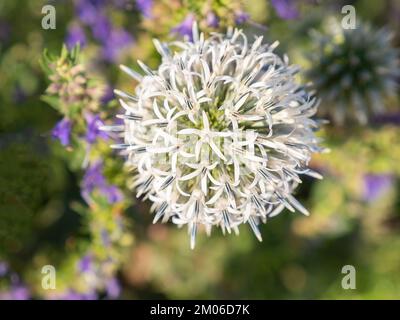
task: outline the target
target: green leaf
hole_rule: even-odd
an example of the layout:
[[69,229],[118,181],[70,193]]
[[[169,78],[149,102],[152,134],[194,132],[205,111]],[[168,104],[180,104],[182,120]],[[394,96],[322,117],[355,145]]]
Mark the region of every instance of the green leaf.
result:
[[45,102],[55,109],[59,111],[60,107],[60,102],[58,97],[56,96],[41,95],[41,100]]

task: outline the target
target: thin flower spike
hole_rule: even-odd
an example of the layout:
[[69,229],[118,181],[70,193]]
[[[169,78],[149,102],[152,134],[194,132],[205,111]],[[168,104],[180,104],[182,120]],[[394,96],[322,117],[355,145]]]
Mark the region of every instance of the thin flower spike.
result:
[[[121,68],[139,82],[134,95],[115,90],[126,113],[118,117],[124,121],[124,143],[120,142],[112,147],[122,150],[128,165],[137,171],[134,184],[138,195],[153,201],[154,223],[170,221],[180,226],[187,225],[190,241],[190,247],[194,249],[196,234],[202,228],[209,234],[212,227],[220,227],[223,233],[238,233],[238,227],[244,223],[248,223],[258,240],[262,240],[259,224],[278,214],[285,208],[308,215],[308,211],[291,195],[300,181],[300,173],[320,178],[319,174],[309,169],[308,164],[312,153],[321,151],[314,133],[320,123],[313,118],[317,108],[317,101],[300,85],[295,82],[294,74],[299,70],[272,52],[277,44],[262,44],[261,37],[250,43],[242,31],[230,29],[227,34],[214,33],[208,38],[197,32],[197,25],[193,24],[193,41],[176,42],[169,44],[154,42],[162,56],[162,61],[158,69],[152,70],[139,61],[139,65],[146,75],[138,75],[126,67]],[[114,128],[105,127],[110,131],[121,131],[121,125]]]

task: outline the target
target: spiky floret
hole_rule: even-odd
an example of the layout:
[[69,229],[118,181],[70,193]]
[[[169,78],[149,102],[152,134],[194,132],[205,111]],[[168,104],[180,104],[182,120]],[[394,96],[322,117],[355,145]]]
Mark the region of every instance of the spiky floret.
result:
[[[125,140],[123,144],[113,145],[127,156],[127,164],[138,170],[132,186],[136,188],[138,197],[143,195],[154,203],[152,208],[155,212],[154,222],[171,220],[179,226],[187,224],[193,249],[198,226],[203,225],[209,234],[213,226],[219,226],[224,233],[238,232],[238,225],[248,223],[257,237],[261,242],[261,235],[256,225],[280,213],[284,208],[308,214],[307,210],[293,197],[292,192],[300,181],[299,174],[305,174],[316,177],[321,177],[307,167],[311,154],[320,151],[314,132],[319,124],[310,118],[316,113],[316,100],[293,81],[297,68],[289,65],[287,57],[282,60],[273,51],[277,44],[263,45],[261,36],[250,44],[241,30],[228,30],[227,34],[213,34],[207,39],[198,34],[196,24],[193,31],[194,42],[174,42],[171,46],[155,41],[155,46],[163,58],[158,70],[153,70],[138,61],[146,75],[142,76],[124,66],[123,70],[140,82],[134,95],[115,90],[126,113],[121,116],[125,125],[107,128],[111,130],[121,130]],[[175,53],[171,47],[179,48]]]
[[342,125],[348,120],[356,119],[361,124],[367,123],[370,115],[384,112],[384,98],[395,94],[396,77],[400,75],[398,59],[398,51],[391,47],[392,34],[383,28],[375,31],[370,25],[357,21],[356,29],[344,29],[337,20],[332,18],[327,21],[325,28],[326,32],[322,33],[315,31],[313,35],[315,48],[310,56],[310,68],[307,73],[314,84],[323,103],[320,109],[322,115],[330,117],[337,124]]

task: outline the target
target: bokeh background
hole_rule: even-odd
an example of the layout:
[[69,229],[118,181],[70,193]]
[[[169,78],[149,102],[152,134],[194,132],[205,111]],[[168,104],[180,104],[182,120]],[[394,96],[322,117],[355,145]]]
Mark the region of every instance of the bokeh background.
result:
[[[152,44],[153,37],[166,41],[190,36],[191,24],[196,20],[203,31],[222,31],[228,26],[240,26],[249,35],[263,35],[267,42],[280,41],[277,53],[286,54],[306,71],[315,67],[315,62],[307,56],[314,51],[313,34],[326,32],[327,20],[342,19],[341,8],[348,3],[356,8],[357,20],[371,25],[370,34],[383,27],[393,34],[389,46],[399,48],[400,1],[319,1],[213,0],[207,1],[179,0],[100,0],[18,1],[0,0],[0,299],[197,299],[297,299],[301,298],[324,299],[400,299],[400,190],[399,186],[400,160],[400,111],[398,103],[399,89],[371,88],[379,94],[379,112],[369,115],[369,122],[363,124],[350,117],[341,125],[332,120],[320,130],[319,135],[330,152],[314,156],[311,166],[325,176],[322,181],[305,178],[295,194],[312,214],[308,217],[286,211],[260,227],[264,240],[260,244],[245,224],[238,235],[224,236],[215,231],[209,238],[203,233],[199,235],[195,250],[190,250],[187,232],[171,224],[153,224],[149,203],[138,200],[127,186],[131,176],[124,168],[121,159],[108,147],[113,138],[97,130],[100,124],[111,124],[118,109],[111,89],[118,88],[133,92],[136,83],[121,72],[117,65],[123,63],[138,71],[137,58],[154,68],[161,61]],[[373,43],[361,48],[357,54],[370,53],[377,65],[394,59],[393,52]],[[344,290],[341,285],[343,265],[353,265],[356,269],[356,290]],[[56,289],[46,291],[42,286],[42,268],[47,264],[56,268]],[[42,29],[42,7],[49,4],[56,8],[56,29]],[[322,97],[320,115],[328,119],[338,106]],[[340,81],[325,85],[341,92]],[[298,78],[305,83],[309,80],[305,71]],[[353,79],[349,94],[356,89],[357,81]],[[344,104],[345,112],[350,112],[352,107]],[[316,61],[324,61],[326,51]],[[345,53],[340,59],[351,59]],[[73,49],[78,42],[81,50]],[[324,77],[322,70],[317,77]]]

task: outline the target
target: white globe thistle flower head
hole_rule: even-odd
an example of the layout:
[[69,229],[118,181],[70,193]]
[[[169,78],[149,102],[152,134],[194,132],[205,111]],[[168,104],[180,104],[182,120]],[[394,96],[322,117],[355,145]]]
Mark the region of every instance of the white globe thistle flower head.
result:
[[126,156],[126,163],[136,171],[132,185],[138,196],[153,202],[154,222],[170,220],[179,226],[187,225],[190,236],[190,246],[194,248],[197,230],[202,225],[209,235],[213,226],[220,227],[223,233],[239,233],[239,225],[247,223],[261,242],[261,235],[257,225],[277,215],[285,208],[308,215],[308,211],[294,198],[293,192],[303,174],[319,178],[319,174],[307,167],[312,153],[321,151],[314,132],[318,127],[318,122],[312,118],[317,108],[316,99],[308,94],[293,78],[298,68],[289,65],[287,57],[282,59],[272,51],[278,44],[262,44],[262,37],[258,37],[251,44],[241,30],[231,29],[225,34],[214,33],[206,40],[204,34],[198,35],[196,23],[193,28],[193,42],[174,42],[169,45],[153,41],[163,60],[156,71],[137,61],[144,72],[143,76],[124,66],[123,70],[139,82],[134,95],[115,90],[126,113],[120,116],[124,121],[123,125],[105,128],[114,131],[120,131],[125,143],[112,145]]

